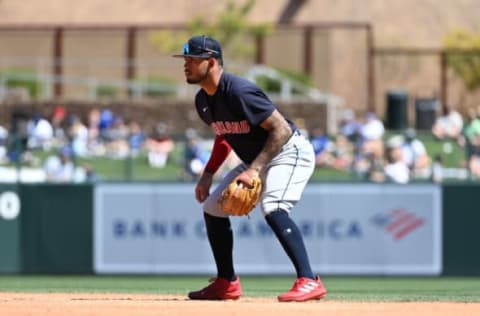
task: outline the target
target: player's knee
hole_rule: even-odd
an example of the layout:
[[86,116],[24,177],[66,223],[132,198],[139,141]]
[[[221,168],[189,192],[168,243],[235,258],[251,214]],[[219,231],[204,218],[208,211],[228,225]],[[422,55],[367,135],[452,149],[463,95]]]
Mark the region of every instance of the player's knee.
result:
[[216,206],[213,200],[211,194],[203,203],[203,211],[206,213],[211,213],[211,210]]
[[211,215],[217,217],[226,217],[228,216],[219,210],[217,203],[217,199],[211,195],[204,201],[203,206],[203,212]]
[[284,201],[266,202],[264,201],[261,206],[262,210],[263,216],[266,216],[271,213],[277,211],[281,210],[287,213],[288,214],[290,213],[295,204],[294,202],[290,201]]

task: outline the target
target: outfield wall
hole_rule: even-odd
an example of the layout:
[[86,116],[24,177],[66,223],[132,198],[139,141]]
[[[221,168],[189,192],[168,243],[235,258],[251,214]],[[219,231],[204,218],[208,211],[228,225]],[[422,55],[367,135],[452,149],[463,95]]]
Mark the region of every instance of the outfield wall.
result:
[[[193,184],[105,183],[93,185],[0,185],[0,273],[49,273],[110,274],[114,273],[145,274],[212,274],[215,269],[203,225],[200,207],[194,200]],[[306,189],[304,197],[295,209],[293,215],[304,236],[314,270],[320,274],[344,275],[480,275],[480,259],[475,242],[480,209],[475,209],[475,196],[480,187],[470,184],[437,186],[432,184],[390,185],[364,184],[310,184]],[[251,218],[234,218],[232,222],[235,234],[235,260],[238,274],[293,274],[291,265],[257,209]]]
[[0,272],[7,273],[16,273],[21,271],[20,266],[21,262],[20,261],[20,211],[21,207],[20,203],[19,190],[18,186],[14,185],[2,185],[0,188]]
[[480,185],[476,184],[461,184],[457,185],[443,185],[443,217],[444,221],[443,236],[443,258],[444,274],[449,275],[480,275],[480,252],[479,248],[480,222]]

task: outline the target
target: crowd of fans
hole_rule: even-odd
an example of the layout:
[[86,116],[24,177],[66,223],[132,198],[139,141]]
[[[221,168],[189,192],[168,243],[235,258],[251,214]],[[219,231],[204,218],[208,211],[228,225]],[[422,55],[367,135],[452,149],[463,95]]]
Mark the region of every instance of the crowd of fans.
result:
[[[21,113],[15,113],[12,117],[12,126],[8,129],[0,126],[0,163],[13,163],[17,162],[42,167],[45,172],[47,181],[56,182],[79,182],[98,179],[96,172],[89,164],[79,163],[79,158],[107,157],[113,159],[123,159],[144,154],[146,163],[152,168],[164,168],[171,159],[171,153],[180,144],[172,138],[167,125],[160,123],[150,131],[145,131],[139,121],[125,121],[122,116],[113,112],[109,109],[92,109],[84,119],[67,112],[66,108],[59,104],[49,118],[38,114],[31,117]],[[441,183],[443,177],[442,154],[428,153],[424,143],[418,138],[415,129],[409,128],[396,134],[387,134],[383,122],[373,113],[367,113],[359,119],[352,110],[346,109],[338,125],[338,134],[329,136],[321,125],[308,131],[301,122],[295,122],[301,127],[304,134],[310,139],[315,151],[317,168],[332,169],[349,173],[358,179],[375,182],[407,183],[413,180],[428,180]],[[473,178],[480,178],[480,107],[468,108],[465,123],[462,115],[450,107],[445,115],[438,117],[431,130],[432,135],[439,141],[445,142],[444,151],[452,150],[450,141],[454,141],[465,150],[466,156],[465,166]],[[181,150],[184,156],[175,162],[181,166],[178,178],[187,181],[195,180],[201,173],[209,158],[212,140],[202,138],[193,128],[185,131]],[[238,159],[233,152],[218,175],[229,170],[238,163]],[[34,153],[39,150],[54,153],[42,163]]]
[[[134,158],[140,155],[145,156],[145,162],[149,167],[157,169],[164,168],[171,159],[171,152],[180,145],[183,156],[175,161],[181,168],[178,176],[179,180],[190,181],[196,179],[201,173],[209,158],[212,140],[204,139],[193,129],[186,130],[182,143],[174,141],[167,125],[160,122],[150,130],[145,130],[140,122],[124,120],[122,116],[107,108],[92,109],[84,120],[74,113],[68,113],[64,106],[59,105],[54,110],[50,117],[45,117],[38,113],[32,116],[22,113],[13,113],[10,129],[0,126],[0,164],[19,164],[37,167],[41,167],[45,173],[46,181],[53,182],[81,182],[100,179],[90,164],[78,162],[101,157],[116,159]],[[222,170],[227,171],[239,160],[232,154],[224,165]],[[40,151],[51,153],[42,163],[36,154]]]
[[[10,131],[2,127],[0,129],[0,163],[19,163],[24,165],[39,166],[44,169],[47,181],[54,182],[80,182],[97,179],[97,174],[89,164],[76,162],[83,158],[107,157],[113,159],[124,159],[129,156],[134,157],[146,150],[149,165],[154,168],[160,168],[166,165],[168,155],[175,146],[171,138],[167,135],[163,135],[164,131],[160,125],[153,131],[148,133],[143,130],[139,122],[134,121],[126,122],[121,115],[115,114],[109,109],[92,109],[84,120],[74,113],[68,113],[64,106],[58,105],[50,117],[45,117],[38,113],[32,117],[24,113],[13,113]],[[39,151],[49,152],[53,154],[42,163],[35,153]]]
[[322,168],[330,168],[352,173],[357,178],[368,181],[382,182],[406,183],[416,180],[427,180],[440,183],[444,178],[443,153],[451,153],[453,149],[452,141],[465,151],[466,160],[464,167],[471,178],[480,178],[480,106],[476,108],[472,107],[467,110],[466,123],[461,113],[449,106],[445,115],[438,116],[430,131],[435,140],[443,143],[442,153],[428,153],[424,143],[418,137],[415,129],[409,128],[396,134],[385,135],[385,128],[382,121],[372,113],[368,113],[360,120],[356,119],[354,112],[350,110],[345,111],[339,123],[338,134],[331,138],[319,127],[312,129],[310,137],[315,150],[317,167]]

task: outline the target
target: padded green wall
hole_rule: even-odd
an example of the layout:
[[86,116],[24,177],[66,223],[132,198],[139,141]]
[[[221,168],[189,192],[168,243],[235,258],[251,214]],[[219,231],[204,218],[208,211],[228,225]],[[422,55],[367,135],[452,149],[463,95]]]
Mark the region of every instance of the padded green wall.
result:
[[[5,219],[2,215],[0,210],[0,273],[13,273],[20,272],[20,234],[19,230],[22,213],[22,207],[20,204],[20,212],[17,218],[9,219]],[[0,196],[6,192],[15,192],[18,196],[18,187],[15,185],[0,185]]]
[[443,186],[443,275],[480,275],[480,184],[452,184]]
[[23,207],[21,233],[22,271],[28,273],[92,273],[92,267],[93,245],[92,247],[93,229],[92,215],[93,209],[92,185],[44,185],[22,185],[22,193]]
[[[21,210],[18,217],[10,220],[0,217],[0,273],[40,273],[57,274],[68,273],[89,274],[93,273],[93,185],[20,184],[22,185],[0,185],[0,195],[7,191],[16,192],[21,199]],[[442,201],[443,215],[443,275],[459,276],[464,275],[480,275],[480,185],[476,183],[443,185]]]

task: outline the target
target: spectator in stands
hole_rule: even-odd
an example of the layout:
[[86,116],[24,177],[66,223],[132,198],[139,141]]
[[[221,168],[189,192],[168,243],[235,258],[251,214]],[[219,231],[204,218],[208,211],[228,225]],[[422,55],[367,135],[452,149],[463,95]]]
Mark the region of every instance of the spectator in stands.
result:
[[44,165],[46,176],[48,182],[61,182],[59,183],[73,182],[75,173],[75,166],[72,157],[73,153],[72,149],[68,146],[64,146],[58,150],[58,153],[47,158]]
[[383,157],[378,156],[373,152],[368,152],[363,155],[362,158],[355,162],[354,172],[358,179],[365,181],[378,182],[383,182],[385,178],[384,175],[384,162]]
[[469,122],[465,127],[462,137],[460,137],[460,144],[467,148],[467,164],[470,176],[477,179],[480,178],[480,106],[478,106],[476,111],[472,108],[468,110]]
[[362,124],[355,119],[355,113],[350,109],[346,109],[343,113],[341,119],[339,123],[339,134],[347,138],[352,144],[356,144],[360,129],[361,125]]
[[100,111],[99,121],[98,122],[98,127],[101,135],[103,131],[106,131],[112,126],[114,122],[114,117],[115,119],[113,112],[109,109],[105,108]]
[[442,183],[444,179],[443,159],[442,155],[441,154],[437,154],[433,159],[431,177],[431,181],[434,183]]
[[337,170],[344,171],[351,170],[354,160],[354,147],[355,145],[350,142],[345,136],[341,134],[336,134],[335,140],[332,152],[333,158],[333,168]]
[[316,165],[316,167],[333,167],[333,157],[332,152],[334,144],[324,132],[322,128],[318,126],[318,127],[313,128],[311,132],[310,131],[311,136],[310,141],[314,149]]
[[384,169],[385,177],[385,181],[394,183],[405,184],[409,182],[410,178],[410,170],[407,165],[403,160],[401,147],[404,141],[401,135],[395,135],[390,138],[387,142],[387,146],[385,154],[386,158],[386,163]]
[[76,156],[81,157],[85,157],[89,156],[88,145],[88,130],[81,120],[77,115],[69,115],[69,128],[68,135],[71,141],[72,150]]
[[46,175],[46,181],[56,183],[80,183],[88,181],[96,181],[97,177],[93,168],[87,164],[80,166],[76,166],[73,160],[74,153],[69,144],[58,149],[57,153],[48,157],[45,162],[43,168]]
[[50,122],[44,117],[39,113],[34,115],[33,120],[30,120],[28,128],[29,134],[27,146],[30,149],[37,149],[48,150],[52,147],[53,133],[53,128]]
[[51,118],[51,123],[53,131],[53,144],[52,144],[54,148],[59,148],[68,144],[68,132],[67,112],[64,106],[58,104],[54,109]]
[[408,128],[404,134],[404,138],[403,142],[401,146],[402,156],[403,161],[406,163],[411,172],[411,177],[417,177],[421,178],[426,179],[430,176],[431,170],[431,160],[428,154],[425,146],[421,140],[417,138],[416,131],[412,128]]
[[159,123],[154,129],[150,136],[146,139],[145,143],[145,147],[147,151],[147,155],[149,166],[156,168],[162,168],[166,166],[170,153],[175,149],[175,144],[171,136],[169,135],[167,126],[163,123]]
[[[335,141],[336,147],[335,146],[336,156],[339,162],[343,162],[336,169],[345,169],[345,164],[348,159],[348,168],[355,168],[354,159],[359,156],[359,135],[361,126],[360,122],[356,120],[354,111],[350,109],[343,110],[342,116],[339,122],[339,132],[337,136]],[[347,158],[346,160],[342,158]]]
[[463,126],[463,119],[460,113],[449,104],[446,109],[447,110],[446,114],[437,118],[432,128],[432,132],[435,137],[440,140],[456,140],[460,136]]
[[185,134],[186,138],[186,145],[184,153],[184,160],[183,173],[181,176],[183,180],[192,181],[198,178],[201,174],[205,166],[209,159],[210,155],[209,149],[213,146],[210,144],[206,145],[204,140],[200,137],[196,131],[192,129],[187,129]]
[[332,140],[325,134],[324,129],[318,126],[312,129],[310,133],[311,137],[310,141],[314,149],[316,161],[316,167],[322,167],[333,168],[337,170],[344,171],[349,170],[352,164],[353,158],[353,146],[343,134],[336,134],[335,140]]
[[104,142],[106,151],[106,155],[111,158],[118,159],[123,159],[128,156],[129,152],[129,143],[128,145],[129,129],[120,115],[114,117],[111,123],[106,126],[102,132],[102,138]]
[[88,116],[87,128],[88,130],[88,144],[87,144],[89,155],[98,156],[103,156],[105,153],[105,148],[101,139],[100,134],[100,120],[101,114],[100,110],[94,108],[89,111]]
[[372,163],[384,156],[383,139],[384,131],[385,131],[383,123],[378,119],[374,113],[368,112],[365,116],[365,122],[360,126],[359,134],[356,146],[354,161],[354,171],[358,178],[364,179],[369,173],[372,167]]
[[[471,177],[478,179],[480,178],[480,146],[475,146],[474,150],[468,162],[469,169]],[[480,143],[480,135],[475,138],[477,138],[476,143]]]
[[361,127],[359,132],[360,140],[360,147],[361,153],[374,153],[375,156],[379,157],[383,155],[383,140],[382,140],[385,130],[383,122],[377,118],[376,114],[372,112],[368,112],[365,116],[365,120]]
[[130,150],[131,155],[134,157],[138,156],[144,145],[147,137],[146,136],[139,123],[135,121],[131,121],[129,125],[129,131],[128,142]]
[[370,168],[368,174],[368,180],[372,182],[384,182],[385,180],[385,166],[384,157],[377,157],[373,155],[371,157]]
[[477,136],[480,135],[480,105],[477,109],[474,107],[469,107],[467,110],[467,123],[465,124],[461,134],[458,138],[458,143],[461,147],[465,149],[467,160],[469,160],[473,153]]

